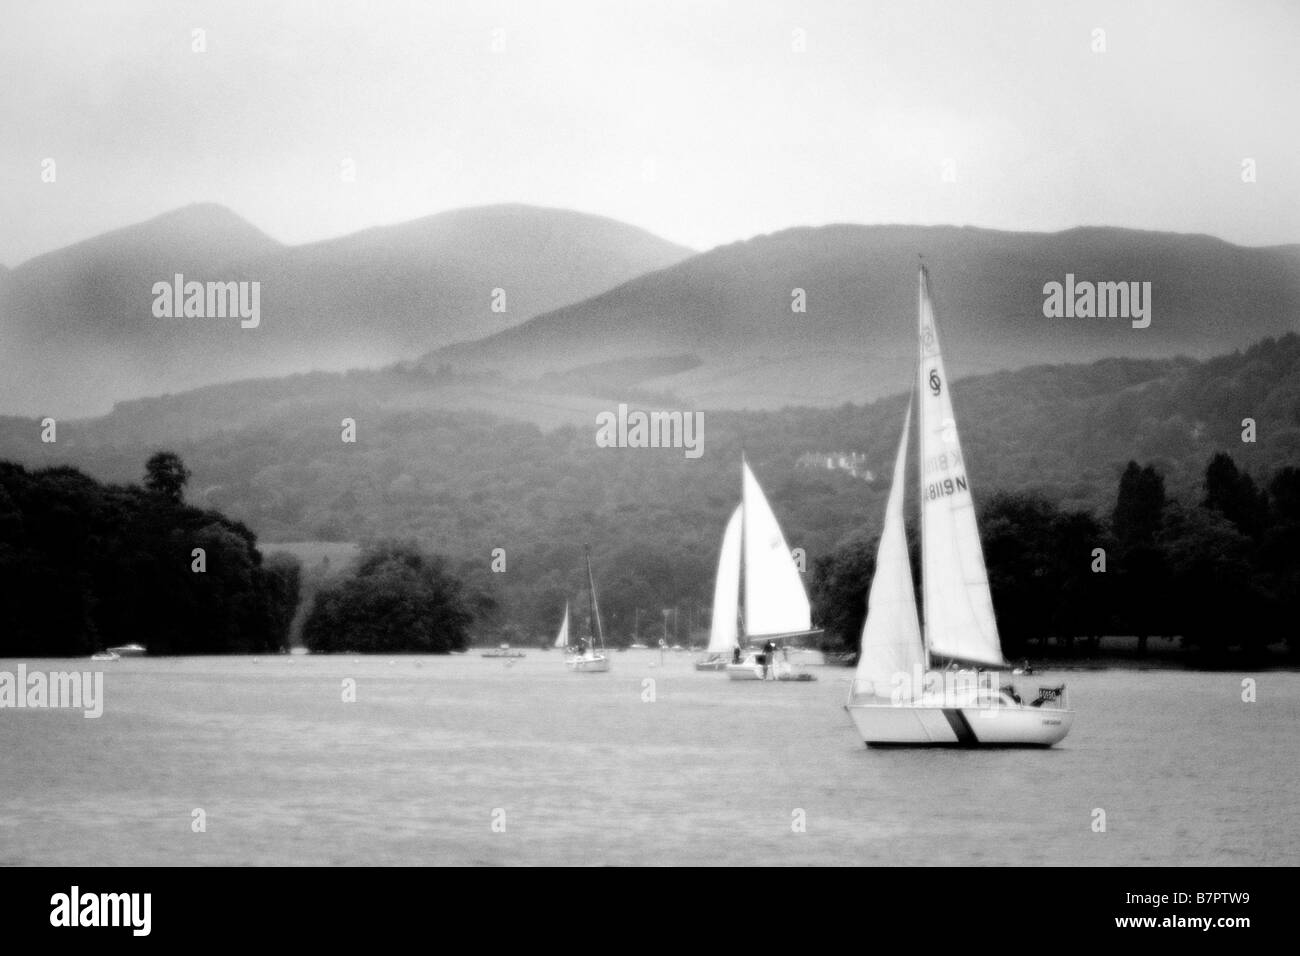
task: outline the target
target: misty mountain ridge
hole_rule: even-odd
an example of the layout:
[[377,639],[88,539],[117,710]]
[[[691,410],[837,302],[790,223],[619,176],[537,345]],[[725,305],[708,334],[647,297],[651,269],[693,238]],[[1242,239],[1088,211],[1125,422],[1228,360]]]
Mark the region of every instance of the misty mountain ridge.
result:
[[[591,381],[625,387],[629,400],[659,398],[701,408],[773,408],[867,401],[905,388],[915,363],[916,268],[921,254],[929,267],[949,374],[958,376],[1111,357],[1209,357],[1300,327],[1300,246],[1242,248],[1210,236],[1084,226],[1056,233],[1014,233],[973,227],[832,225],[788,229],[695,254],[614,219],[513,204],[457,210],[298,246],[283,246],[220,206],[199,204],[35,258],[0,278],[0,330],[6,339],[0,411],[68,415],[101,414],[118,401],[192,390],[195,386],[324,370],[395,367],[377,379],[393,383],[410,407],[484,411],[547,425],[589,416]],[[261,324],[255,331],[230,318],[155,319],[151,289],[179,272],[187,280],[260,282]],[[1045,318],[1045,284],[1077,281],[1151,283],[1151,326],[1137,330],[1124,318]]]
[[[698,360],[692,368],[642,385],[679,394],[688,404],[717,408],[770,408],[867,400],[903,388],[914,366],[916,350],[916,272],[921,253],[930,271],[949,374],[976,374],[1037,364],[1076,363],[1107,357],[1207,357],[1300,327],[1300,246],[1242,248],[1212,237],[1086,226],[1050,234],[1004,232],[972,227],[835,225],[792,229],[723,246],[479,341],[445,347],[424,358],[425,366],[491,371],[522,380],[613,360],[691,354]],[[1079,282],[1151,282],[1153,317],[1150,328],[1136,329],[1123,318],[1045,318],[1043,286],[1072,276]],[[807,312],[791,309],[801,289]]]
[[[223,207],[200,203],[39,256],[13,269],[0,285],[0,332],[6,340],[0,407],[34,413],[79,414],[103,412],[118,400],[185,389],[204,384],[314,370],[377,366],[464,338],[479,337],[684,258],[691,251],[621,222],[582,213],[513,204],[462,209],[298,246],[281,245]],[[262,321],[255,331],[223,318],[159,319],[153,314],[153,283],[172,282],[178,273],[188,282],[259,282]]]

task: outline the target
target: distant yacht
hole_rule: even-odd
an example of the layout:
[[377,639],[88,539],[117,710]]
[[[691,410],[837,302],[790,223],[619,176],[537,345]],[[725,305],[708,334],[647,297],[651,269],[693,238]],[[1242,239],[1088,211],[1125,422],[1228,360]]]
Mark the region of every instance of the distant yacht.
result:
[[[918,297],[920,356],[918,379],[906,414],[872,580],[858,666],[845,707],[867,746],[1051,746],[1067,736],[1074,714],[1067,707],[1064,686],[1040,688],[1037,699],[1025,705],[1013,686],[1001,684],[999,670],[1005,667],[976,520],[937,335],[927,271],[921,267]],[[904,525],[905,473],[913,403],[919,406],[919,469],[924,633],[918,616]],[[947,662],[947,670],[936,672],[929,668],[936,657]]]
[[145,656],[148,650],[141,644],[132,644],[108,648],[106,653],[117,655],[117,657],[132,657]]
[[[821,634],[820,629],[812,629],[810,607],[803,583],[777,519],[747,461],[742,458],[742,502],[733,512],[724,532],[715,587],[708,657],[695,665],[700,670],[724,669],[732,680],[759,680],[766,677],[794,679],[787,661],[780,667],[767,657],[775,657],[774,648],[792,640]],[[741,647],[748,648],[742,660]],[[798,679],[812,679],[802,674]]]
[[96,662],[108,662],[120,660],[120,655],[112,651],[107,650],[102,652],[98,652],[92,655],[90,659]]
[[[603,628],[600,616],[590,558],[589,549],[586,554],[586,562],[590,599],[588,621],[588,637],[583,640],[566,660],[566,666],[575,672],[598,673],[609,672],[610,662],[607,655],[603,638]],[[570,647],[569,630],[569,609],[566,601],[565,617],[555,643],[556,647]],[[599,641],[599,651],[595,645]]]

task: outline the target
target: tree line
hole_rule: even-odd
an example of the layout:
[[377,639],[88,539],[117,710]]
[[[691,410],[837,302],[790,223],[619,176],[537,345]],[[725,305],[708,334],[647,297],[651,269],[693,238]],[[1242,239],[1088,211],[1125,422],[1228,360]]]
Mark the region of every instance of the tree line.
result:
[[149,458],[143,485],[103,485],[70,466],[29,471],[16,463],[0,462],[0,657],[84,656],[114,645],[137,643],[159,654],[259,653],[285,649],[299,591],[299,566],[293,559],[263,560],[253,531],[217,512],[185,505],[182,495],[190,473],[177,455],[162,451]]
[[[1151,637],[1172,637],[1204,658],[1223,659],[1233,653],[1256,659],[1271,645],[1285,641],[1292,655],[1300,651],[1293,625],[1300,607],[1300,468],[1282,467],[1263,488],[1225,453],[1217,453],[1205,468],[1201,498],[1190,506],[1168,496],[1160,470],[1131,460],[1120,477],[1113,508],[1102,518],[1089,511],[1064,509],[1039,493],[996,492],[979,509],[981,537],[1004,653],[1013,658],[1053,644],[1084,655],[1097,653],[1102,635],[1136,635],[1139,653],[1145,653]],[[865,595],[873,572],[877,539],[858,535],[818,561],[812,591],[816,616],[827,630],[826,650],[855,654],[866,612]],[[919,581],[916,529],[909,529],[915,580]]]

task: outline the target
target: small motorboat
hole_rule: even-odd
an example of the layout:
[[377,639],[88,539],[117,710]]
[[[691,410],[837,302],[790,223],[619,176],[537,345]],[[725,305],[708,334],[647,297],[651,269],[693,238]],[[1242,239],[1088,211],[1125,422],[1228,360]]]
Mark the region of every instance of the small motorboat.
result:
[[104,651],[93,654],[90,659],[96,662],[108,662],[120,660],[120,655],[112,651]]
[[115,655],[118,657],[135,657],[144,656],[148,653],[146,648],[139,644],[130,644],[121,646],[113,647],[107,649],[106,653]]

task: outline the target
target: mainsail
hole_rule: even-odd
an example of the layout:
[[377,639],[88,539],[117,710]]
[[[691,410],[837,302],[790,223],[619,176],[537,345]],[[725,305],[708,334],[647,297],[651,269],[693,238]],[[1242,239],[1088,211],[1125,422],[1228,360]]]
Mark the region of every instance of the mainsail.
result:
[[920,365],[919,370],[920,492],[922,524],[922,577],[926,644],[930,653],[969,663],[1001,665],[1003,660],[971,493],[960,446],[931,303],[926,270],[921,268],[919,282]]
[[747,462],[742,464],[743,472],[742,490],[745,627],[746,636],[750,638],[807,632],[811,627],[810,607],[799,573],[775,516]]
[[565,611],[562,623],[554,644],[555,647],[564,648],[568,646],[569,642],[569,603],[566,601]]
[[730,653],[738,644],[737,614],[738,610],[741,566],[742,506],[737,506],[733,512],[724,532],[715,585],[711,630],[708,652],[712,654]]
[[905,674],[908,681],[927,666],[918,617],[904,521],[905,472],[910,431],[911,407],[909,403],[895,466],[867,604],[867,614],[862,633],[860,654],[853,688],[883,697],[890,696],[896,675]]

